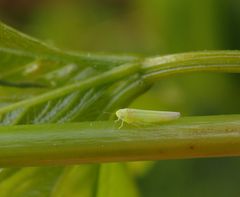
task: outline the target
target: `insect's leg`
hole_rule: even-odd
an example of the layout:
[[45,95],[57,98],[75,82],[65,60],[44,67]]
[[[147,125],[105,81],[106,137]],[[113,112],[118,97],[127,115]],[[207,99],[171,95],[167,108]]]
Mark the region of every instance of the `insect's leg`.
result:
[[113,122],[117,123],[121,120],[120,119],[119,117],[118,119]]
[[123,122],[124,122],[121,118],[117,117],[119,118],[113,122],[118,123],[120,121],[121,121],[121,125],[120,125],[119,129],[123,127]]
[[119,128],[120,130],[123,126],[124,122],[125,121],[121,120],[122,121],[120,126]]

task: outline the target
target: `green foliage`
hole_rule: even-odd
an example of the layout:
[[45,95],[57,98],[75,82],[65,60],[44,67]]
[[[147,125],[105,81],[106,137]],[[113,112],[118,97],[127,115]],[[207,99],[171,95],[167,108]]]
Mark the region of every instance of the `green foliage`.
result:
[[[144,92],[157,80],[170,75],[186,72],[203,71],[240,72],[240,56],[238,51],[200,52],[149,58],[144,58],[132,56],[123,56],[92,54],[81,54],[63,51],[27,36],[3,24],[0,24],[0,67],[1,71],[0,80],[0,124],[5,125],[59,123],[89,121],[110,119],[110,115],[117,109],[126,106],[140,94]],[[77,196],[81,195],[88,196],[111,196],[114,191],[119,191],[119,196],[137,196],[137,191],[123,164],[103,164],[105,165],[80,166],[49,168],[39,167],[35,168],[3,169],[0,174],[0,190],[1,196],[19,197],[24,196],[66,196],[70,194]],[[4,127],[11,130],[19,127]]]
[[[109,197],[114,196],[119,197],[123,196],[130,197],[134,197],[138,196],[138,193],[133,182],[132,178],[131,178],[129,173],[127,170],[126,166],[120,163],[115,163],[111,164],[102,164],[99,176],[98,188],[99,188],[97,195],[97,197]],[[111,187],[108,186],[111,185]]]
[[[58,123],[89,120],[106,119],[112,111],[128,103],[140,93],[146,90],[146,86],[142,86],[135,88],[140,78],[134,72],[136,67],[136,63],[131,64],[135,59],[135,57],[82,54],[75,54],[62,52],[58,49],[48,46],[38,41],[18,32],[4,24],[0,24],[0,48],[1,78],[0,85],[1,98],[0,102],[2,107],[0,111],[1,124],[5,125],[22,124]],[[95,196],[92,192],[96,186],[95,181],[91,181],[87,183],[85,178],[89,173],[97,179],[98,169],[86,166],[87,172],[84,167],[68,167],[64,172],[57,184],[56,188],[61,187],[52,192],[52,189],[62,172],[62,168],[32,168],[25,168],[16,170],[6,169],[2,169],[1,176],[5,175],[1,182],[0,189],[1,196],[49,196],[51,192],[53,196],[67,196],[72,193],[77,196],[84,193],[84,196]],[[71,187],[64,191],[61,183],[65,186],[71,182]],[[74,186],[82,183],[86,183],[89,187],[80,187]],[[117,82],[122,78],[126,78],[129,74],[133,74],[122,82]],[[12,190],[18,185],[19,190]],[[130,65],[124,65],[127,61]],[[112,70],[113,66],[119,66]],[[52,178],[48,177],[48,173]]]
[[49,192],[52,190],[62,171],[62,168],[56,167],[47,167],[43,168],[31,167],[27,167],[29,168],[13,169],[2,169],[1,174],[1,176],[5,176],[2,179],[0,183],[0,187],[1,195],[3,197],[7,197],[11,196],[15,197],[24,197],[22,196],[29,197],[33,196],[40,197],[45,197],[49,196]]
[[80,196],[96,196],[97,185],[100,165],[96,164],[94,165],[82,165],[69,167],[65,167],[64,171],[59,179],[56,184],[51,194],[52,197],[65,196],[71,196],[75,197]]
[[[129,102],[130,98],[146,89],[143,85],[133,91],[129,90],[135,88],[136,82],[140,79],[134,73],[138,66],[136,63],[130,63],[136,58],[132,57],[96,56],[90,54],[84,55],[80,55],[64,53],[57,49],[52,48],[40,42],[19,33],[4,25],[0,25],[1,41],[1,67],[2,71],[1,78],[2,85],[6,85],[1,87],[3,100],[1,105],[4,106],[1,110],[1,124],[9,125],[10,124],[26,124],[58,122],[65,122],[89,120],[97,119],[105,111],[111,113],[114,108],[120,106],[114,106],[120,99],[122,103]],[[113,84],[123,77],[129,77],[123,83]],[[23,101],[12,104],[11,99],[12,100]],[[12,90],[8,86],[14,87],[14,96]],[[111,70],[114,65],[119,65],[115,69]],[[124,65],[125,62],[129,62],[129,64]]]

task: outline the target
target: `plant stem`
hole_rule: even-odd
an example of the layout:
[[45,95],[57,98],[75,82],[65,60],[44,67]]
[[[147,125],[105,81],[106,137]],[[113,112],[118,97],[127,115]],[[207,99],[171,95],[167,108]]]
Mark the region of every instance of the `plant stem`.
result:
[[240,156],[240,115],[226,115],[224,116],[186,117],[166,124],[140,128],[131,126],[126,126],[121,129],[113,122],[89,122],[65,124],[37,125],[8,126],[0,127],[0,165],[3,167],[45,165],[61,165],[83,163],[118,162],[126,161],[147,160],[172,159],[181,158],[209,157],[232,156]]
[[166,76],[173,75],[181,73],[206,71],[208,72],[212,71],[217,72],[223,72],[240,73],[240,51],[205,51],[203,52],[194,52],[186,53],[171,55],[162,56],[150,58],[145,59],[142,65],[143,78],[144,78],[146,82],[150,82],[151,83]]
[[122,65],[105,72],[104,73],[90,78],[83,81],[79,81],[69,85],[55,89],[51,91],[36,97],[34,97],[28,100],[24,100],[1,108],[0,117],[1,119],[1,114],[8,112],[17,108],[21,108],[23,105],[26,109],[26,107],[30,107],[36,105],[40,103],[46,102],[57,97],[65,96],[66,95],[79,90],[84,91],[93,87],[98,87],[105,84],[109,83],[114,82],[130,75],[132,75],[139,71],[139,63],[131,63],[127,64]]

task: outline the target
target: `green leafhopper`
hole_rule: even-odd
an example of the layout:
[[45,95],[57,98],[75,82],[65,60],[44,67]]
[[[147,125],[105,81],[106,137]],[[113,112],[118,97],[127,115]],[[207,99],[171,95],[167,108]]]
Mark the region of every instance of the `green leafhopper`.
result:
[[155,124],[167,122],[178,119],[180,117],[180,113],[179,112],[163,111],[144,110],[137,109],[126,108],[124,109],[118,109],[120,110],[116,111],[116,115],[118,118],[118,120],[122,120],[122,124],[124,122],[131,124],[141,125],[144,124]]

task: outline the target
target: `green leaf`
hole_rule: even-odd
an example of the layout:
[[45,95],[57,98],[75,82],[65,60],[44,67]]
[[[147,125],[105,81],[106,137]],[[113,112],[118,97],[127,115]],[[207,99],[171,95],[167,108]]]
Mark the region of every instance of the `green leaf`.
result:
[[98,188],[97,197],[113,197],[111,196],[120,197],[124,196],[129,197],[135,197],[139,196],[136,186],[125,165],[120,163],[113,163],[109,164],[102,164],[101,167],[99,176],[100,176],[98,184]]
[[91,165],[83,165],[70,167],[66,167],[63,173],[56,184],[52,192],[51,193],[51,197],[69,196],[74,197],[82,196],[87,197],[91,197],[95,196],[97,186],[99,170],[99,165],[95,164]]
[[[103,115],[104,107],[108,104],[107,109],[110,114],[113,107],[108,103],[120,102],[119,96],[126,93],[140,79],[134,74],[140,66],[132,61],[136,59],[132,57],[104,56],[87,54],[83,55],[71,54],[49,46],[14,30],[0,23],[0,54],[2,57],[0,61],[2,72],[0,76],[0,82],[2,95],[3,99],[0,99],[1,106],[5,106],[0,109],[0,121],[2,125],[19,124],[28,124],[58,122],[65,122],[89,120],[93,120]],[[122,97],[121,103],[129,102],[133,98],[140,92],[145,91],[147,87],[141,86],[130,95]],[[125,77],[130,79],[126,82],[120,83],[115,85],[114,83]],[[111,101],[114,96],[116,100],[115,89],[118,89],[118,100],[116,101]],[[126,62],[133,62],[133,63],[123,64]],[[95,112],[89,108],[98,110]],[[14,88],[14,97],[12,90]],[[97,106],[102,106],[102,108],[96,107]]]
[[[139,68],[139,64],[135,63],[136,58],[129,56],[98,55],[90,54],[80,54],[62,51],[23,34],[3,24],[0,24],[0,90],[1,94],[0,101],[0,122],[4,125],[24,124],[59,123],[78,121],[101,119],[107,119],[110,113],[120,106],[126,105],[139,94],[146,90],[147,86],[142,85],[138,87],[140,77],[134,73]],[[70,196],[86,195],[94,196],[98,172],[95,167],[87,166],[66,167],[60,179],[58,178],[62,172],[61,168],[25,168],[14,170],[2,169],[1,173],[2,177],[0,184],[0,191],[3,196],[50,196]],[[96,176],[93,178],[86,182],[86,176],[92,175]],[[128,77],[123,82],[118,80]],[[14,188],[19,185],[18,191]],[[84,183],[84,187],[78,187]],[[67,186],[69,185],[68,189],[64,190]]]
[[[111,64],[111,67],[115,65],[135,60],[135,57],[129,56],[100,55],[91,54],[89,53],[83,54],[79,54],[75,53],[65,52],[55,47],[47,45],[46,44],[24,34],[19,32],[12,28],[0,22],[0,51],[6,55],[2,56],[10,59],[7,55],[11,55],[16,56],[23,60],[32,59],[48,59],[54,61],[69,63],[70,62],[80,63],[82,67],[91,66],[100,67],[107,64],[109,67]],[[10,60],[13,61],[15,60]]]
[[8,173],[8,176],[5,176],[3,180],[0,183],[0,192],[2,197],[29,197],[33,196],[40,197],[45,197],[49,196],[49,191],[51,191],[60,174],[61,174],[62,168],[56,167],[38,168],[40,167],[28,167],[30,168],[14,169],[3,169],[2,173],[0,174],[5,173],[4,174]]

